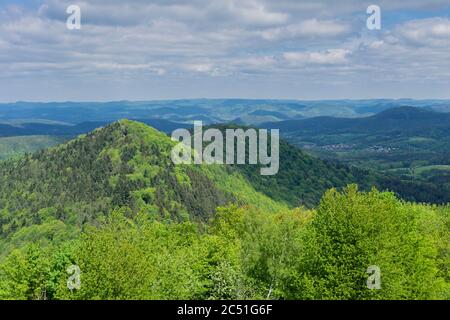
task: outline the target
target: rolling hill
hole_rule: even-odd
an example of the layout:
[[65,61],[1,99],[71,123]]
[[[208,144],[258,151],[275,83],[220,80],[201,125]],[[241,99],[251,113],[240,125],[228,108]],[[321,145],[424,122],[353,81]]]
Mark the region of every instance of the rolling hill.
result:
[[26,153],[31,153],[54,146],[58,144],[62,143],[67,140],[65,137],[57,136],[52,136],[41,135],[37,136],[24,136],[4,137],[0,137],[0,161],[13,158],[18,157]]
[[[29,136],[48,135],[74,137],[78,135],[87,133],[103,126],[108,125],[112,121],[89,121],[73,125],[46,123],[37,123],[29,122],[17,124],[0,124],[0,137]],[[160,131],[168,133],[180,128],[188,128],[190,125],[170,121],[162,119],[137,119],[137,121],[144,123],[155,128]]]
[[172,220],[208,220],[218,206],[233,202],[244,204],[248,203],[268,209],[278,209],[286,206],[258,192],[237,172],[227,171],[227,167],[215,166],[202,167],[196,166],[176,166],[171,162],[170,153],[174,144],[168,136],[141,123],[125,120],[112,124],[59,146],[18,159],[0,163],[0,205],[2,234],[7,235],[24,226],[38,222],[48,215],[80,225],[86,222],[93,222],[116,207],[128,206],[135,213],[141,210]]
[[126,207],[130,215],[143,211],[165,219],[180,221],[189,220],[206,221],[212,217],[217,207],[228,203],[249,204],[270,212],[284,208],[301,206],[312,207],[318,203],[325,191],[333,187],[340,188],[352,183],[357,183],[366,190],[374,186],[395,191],[405,199],[424,202],[447,202],[449,193],[432,185],[400,180],[371,172],[317,159],[282,141],[280,147],[280,172],[275,176],[261,176],[258,166],[241,165],[229,166],[216,165],[212,166],[174,165],[169,156],[174,143],[168,136],[142,123],[122,120],[79,137],[67,143],[14,160],[0,162],[0,216],[1,234],[6,237],[25,226],[34,224],[51,217],[80,226],[97,221],[116,208]]
[[290,120],[272,123],[265,123],[261,127],[274,128],[279,128],[283,133],[314,134],[335,134],[350,133],[369,134],[395,132],[399,132],[402,134],[428,134],[427,131],[432,130],[431,133],[437,130],[444,132],[450,132],[450,113],[440,113],[428,110],[412,107],[401,107],[387,110],[372,116],[363,118],[347,118],[319,117],[307,119],[294,120]]
[[283,136],[291,143],[322,159],[330,159],[351,165],[374,170],[408,180],[433,184],[439,189],[449,190],[450,186],[450,179],[446,166],[450,165],[450,114],[436,112],[421,108],[407,107],[389,109],[370,117],[357,119],[324,117],[299,120],[270,123],[263,126],[270,128],[280,128]]
[[[16,159],[0,162],[0,299],[268,299],[268,294],[280,299],[352,299],[441,297],[446,296],[446,238],[448,234],[448,208],[403,202],[390,193],[362,192],[355,186],[323,192],[333,186],[340,187],[352,182],[359,182],[366,189],[373,185],[388,186],[406,199],[418,199],[427,195],[442,196],[445,190],[434,190],[357,169],[316,159],[285,142],[281,143],[280,173],[275,176],[260,176],[258,166],[174,165],[169,157],[174,143],[166,134],[139,122],[121,120],[55,147]],[[397,290],[374,292],[365,288],[366,268],[375,261],[387,271],[382,284]],[[68,268],[76,265],[83,274],[79,291],[68,288]],[[316,209],[293,208],[299,205],[314,205]]]
[[61,145],[16,159],[0,162],[0,209],[3,213],[0,221],[3,235],[12,234],[21,227],[41,221],[47,214],[80,225],[87,222],[93,222],[116,207],[128,206],[134,212],[145,210],[166,218],[175,220],[192,219],[208,220],[218,206],[230,203],[251,204],[269,211],[301,205],[310,207],[316,204],[325,191],[333,186],[342,187],[357,180],[349,169],[343,166],[329,164],[314,159],[284,142],[281,143],[281,162],[280,173],[275,177],[261,177],[257,166],[175,166],[170,159],[170,152],[174,144],[167,135],[139,122],[123,120],[101,128]]
[[449,112],[450,100],[411,100],[407,99],[399,100],[380,99],[370,100],[325,100],[311,101],[263,99],[257,100],[235,99],[185,99],[183,100],[146,101],[79,102],[55,102],[47,103],[21,102],[0,104],[0,123],[30,123],[41,122],[67,124],[75,125],[87,121],[113,122],[123,118],[132,119],[162,119],[182,123],[201,119],[207,124],[220,123],[228,123],[240,118],[243,123],[255,125],[265,122],[289,120],[327,116],[331,117],[354,118],[370,116],[386,110],[407,105],[420,108],[445,112]]

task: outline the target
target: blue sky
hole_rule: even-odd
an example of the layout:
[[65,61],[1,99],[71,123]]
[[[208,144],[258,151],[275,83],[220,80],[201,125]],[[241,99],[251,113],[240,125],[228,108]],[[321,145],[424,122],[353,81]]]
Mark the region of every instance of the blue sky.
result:
[[[0,102],[23,101],[92,101],[197,98],[345,99],[373,98],[450,98],[450,0],[369,1],[361,0],[189,0],[81,0],[1,0],[0,8]],[[380,5],[382,13],[382,30],[372,32],[366,28],[366,8],[372,4]],[[80,5],[82,12],[82,30],[68,30],[66,26],[66,8],[72,4]]]

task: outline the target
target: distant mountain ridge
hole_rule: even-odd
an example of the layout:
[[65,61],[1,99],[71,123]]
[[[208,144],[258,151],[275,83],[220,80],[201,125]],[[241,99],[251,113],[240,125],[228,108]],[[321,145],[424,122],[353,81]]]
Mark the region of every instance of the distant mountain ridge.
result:
[[[43,135],[66,136],[75,136],[86,133],[107,125],[111,123],[107,121],[92,121],[90,122],[84,122],[74,125],[49,124],[41,123],[26,123],[18,125],[0,124],[0,137],[25,136]],[[162,119],[136,119],[136,121],[149,125],[162,132],[168,133],[180,128],[188,128],[189,124],[178,123]]]
[[[411,107],[400,107],[386,110],[369,117],[351,118],[341,118],[325,116],[304,119],[298,115],[294,116],[295,119],[286,120],[288,116],[280,112],[263,110],[258,110],[251,112],[247,115],[236,119],[229,119],[232,124],[247,125],[253,123],[261,127],[272,128],[278,128],[285,132],[300,132],[323,133],[341,132],[363,133],[374,131],[390,131],[401,130],[410,132],[430,128],[445,129],[450,126],[450,113],[440,113],[421,108]],[[67,125],[55,123],[31,122],[16,124],[0,123],[0,137],[39,135],[74,136],[88,132],[112,122],[113,121],[87,121],[72,125]],[[164,119],[132,118],[133,120],[144,123],[164,132],[168,133],[179,128],[189,128],[192,121],[197,120],[202,121],[206,124],[211,123],[211,117],[206,115],[190,116],[189,112],[195,110],[205,110],[201,108],[189,108],[185,109],[186,114],[176,115],[176,108],[166,108],[165,110],[178,120],[184,120],[189,122],[180,122]],[[267,122],[263,121],[271,118],[275,121]]]
[[406,105],[443,112],[450,112],[450,100],[411,100],[407,99],[395,100],[384,99],[364,100],[322,100],[312,101],[261,99],[257,100],[245,99],[186,99],[182,100],[136,101],[90,102],[57,102],[45,103],[23,102],[0,104],[0,123],[9,123],[17,121],[32,123],[38,120],[45,120],[53,122],[67,123],[73,125],[89,121],[113,122],[124,118],[131,119],[163,119],[175,122],[185,123],[194,120],[202,120],[207,124],[231,122],[236,119],[241,119],[243,123],[255,125],[265,122],[291,120],[324,116],[347,118],[354,118],[370,116],[386,110]]
[[284,132],[312,133],[315,134],[321,133],[325,134],[338,133],[357,133],[380,132],[394,131],[411,132],[422,132],[430,129],[437,130],[450,130],[450,113],[440,113],[419,108],[405,106],[386,110],[373,116],[362,118],[347,118],[319,117],[307,119],[293,120],[261,124],[261,127],[270,128],[270,129],[277,128]]

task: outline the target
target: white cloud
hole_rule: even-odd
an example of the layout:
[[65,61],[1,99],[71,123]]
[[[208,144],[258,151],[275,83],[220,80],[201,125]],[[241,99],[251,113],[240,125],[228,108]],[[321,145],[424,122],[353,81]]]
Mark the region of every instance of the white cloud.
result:
[[266,30],[262,31],[262,37],[267,40],[275,40],[295,38],[316,37],[324,37],[322,38],[340,36],[347,33],[351,32],[351,27],[347,24],[339,23],[335,21],[325,20],[310,19],[299,23],[293,24],[283,27]]
[[212,64],[204,63],[192,63],[190,64],[185,64],[184,67],[187,70],[199,73],[211,73],[214,69],[212,68],[214,68]]
[[324,65],[343,64],[348,62],[348,57],[351,52],[345,49],[331,49],[321,52],[287,52],[283,54],[284,59],[290,63],[295,64],[319,64]]
[[[370,32],[365,28],[366,6],[359,0],[319,0],[189,0],[77,0],[82,9],[82,30],[68,31],[65,26],[67,4],[73,4],[73,0],[41,0],[44,4],[37,10],[18,5],[6,7],[0,4],[0,88],[7,93],[10,82],[25,83],[25,79],[38,78],[40,83],[55,81],[63,88],[68,78],[83,82],[87,80],[105,87],[104,92],[110,92],[107,83],[135,78],[138,83],[154,79],[172,91],[175,83],[182,89],[188,81],[194,88],[198,80],[212,86],[226,77],[237,91],[244,80],[249,88],[254,82],[267,81],[267,88],[272,88],[272,81],[278,83],[278,90],[284,92],[283,83],[288,89],[296,83],[341,83],[351,78],[355,84],[375,80],[379,83],[386,80],[415,82],[439,80],[442,84],[450,79],[450,20],[442,17],[406,21],[386,28],[379,32]],[[446,4],[450,5],[450,0],[428,0],[393,1],[379,0],[384,16],[391,9],[437,10]],[[217,84],[216,92],[220,92],[222,84]],[[261,91],[248,89],[251,94]]]
[[231,16],[235,16],[239,17],[242,22],[246,24],[252,24],[262,26],[268,26],[277,25],[285,23],[288,19],[288,14],[268,10],[266,6],[260,1],[254,0],[232,0],[224,3],[226,7]]
[[404,41],[414,45],[431,46],[450,46],[450,20],[447,18],[442,18],[438,17],[434,18],[410,21],[396,28],[393,33],[395,40]]

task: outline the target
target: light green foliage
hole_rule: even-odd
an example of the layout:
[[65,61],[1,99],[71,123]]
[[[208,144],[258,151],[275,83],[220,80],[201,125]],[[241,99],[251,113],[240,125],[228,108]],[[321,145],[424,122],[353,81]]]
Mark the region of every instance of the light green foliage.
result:
[[[30,156],[0,164],[0,299],[450,299],[449,248],[450,207],[403,202],[390,192],[360,192],[355,185],[340,191],[332,189],[327,192],[315,210],[289,209],[287,205],[295,196],[269,198],[271,186],[284,186],[273,190],[274,194],[283,195],[296,180],[290,180],[296,167],[290,168],[275,182],[258,178],[258,188],[268,188],[264,193],[257,192],[250,182],[253,172],[246,174],[240,168],[221,166],[174,166],[170,159],[172,141],[166,136],[144,125],[126,121],[122,121],[58,147]],[[381,269],[381,290],[367,289],[367,268],[374,265]],[[67,267],[78,265],[81,271],[81,289],[69,290]],[[316,196],[320,190],[311,181],[294,190]],[[328,184],[326,175],[321,183]]]
[[202,284],[201,279],[204,267],[202,263],[202,258],[206,254],[205,248],[199,240],[199,236],[195,226],[189,223],[179,224],[165,224],[140,217],[133,221],[125,218],[122,212],[115,212],[108,220],[97,229],[90,229],[84,234],[75,251],[75,260],[82,272],[81,277],[82,285],[79,291],[70,292],[67,288],[60,287],[59,298],[94,299],[179,299],[194,298],[195,292],[201,292]]
[[9,254],[5,261],[0,264],[0,299],[29,300],[43,300],[56,298],[56,292],[59,286],[59,282],[64,276],[66,266],[70,264],[70,252],[72,248],[69,242],[60,246],[44,247],[34,244],[29,244],[20,249],[16,249]]
[[288,205],[282,202],[275,201],[268,196],[255,190],[244,177],[237,172],[227,172],[221,165],[209,165],[203,168],[203,169],[211,179],[211,180],[215,182],[220,189],[225,191],[228,193],[233,195],[240,200],[241,204],[250,204],[268,212],[273,213],[283,209],[287,209]]
[[27,227],[22,228],[16,232],[7,239],[1,242],[0,243],[0,260],[12,250],[23,247],[30,243],[37,244],[42,247],[58,245],[69,240],[74,239],[79,235],[80,231],[75,227],[68,225],[61,221],[50,218],[45,222]]
[[[448,235],[448,231],[442,223],[435,210],[429,207],[403,203],[389,193],[381,193],[375,190],[368,193],[358,193],[356,186],[351,186],[342,193],[331,190],[324,196],[311,225],[311,235],[314,245],[314,252],[306,264],[307,276],[316,284],[314,297],[322,299],[424,299],[443,298],[444,281],[439,272],[439,255],[440,247],[439,240],[444,233]],[[368,275],[365,270],[373,264],[381,269],[382,290],[367,290],[366,282]],[[424,229],[424,221],[432,221],[433,225],[427,225],[428,230]]]
[[[113,213],[98,226],[87,228],[79,240],[58,245],[26,245],[11,251],[0,265],[0,297],[15,299],[259,299],[449,299],[448,246],[449,208],[404,203],[391,194],[374,191],[366,193],[358,192],[356,186],[351,186],[341,193],[331,189],[324,197],[317,211],[284,210],[272,215],[253,207],[230,206],[218,209],[215,219],[208,225],[190,223],[161,222],[144,212],[130,218],[131,209],[124,208]],[[81,289],[70,291],[66,285],[68,275],[65,271],[70,264],[77,264],[81,270]],[[377,265],[381,270],[381,290],[367,289],[367,267]]]

